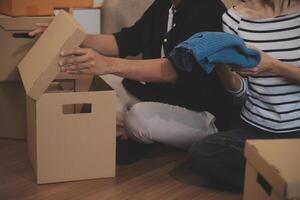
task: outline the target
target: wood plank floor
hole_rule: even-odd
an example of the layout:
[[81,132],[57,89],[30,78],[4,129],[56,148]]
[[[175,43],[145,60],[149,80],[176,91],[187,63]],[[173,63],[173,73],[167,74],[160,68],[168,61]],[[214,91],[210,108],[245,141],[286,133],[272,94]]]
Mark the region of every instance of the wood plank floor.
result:
[[73,182],[42,185],[36,185],[34,175],[27,156],[26,143],[23,141],[9,140],[0,140],[0,200],[13,199],[36,200],[56,200],[67,199],[78,200],[84,199],[123,200],[127,199],[134,200],[191,200],[195,199],[212,200],[239,200],[243,198],[241,194],[215,190],[205,188],[200,186],[201,178],[192,174],[186,166],[184,161],[185,157],[184,153],[171,149],[163,147],[159,147],[154,150],[144,159],[134,164],[127,166],[121,166],[117,167],[117,177],[113,178]]

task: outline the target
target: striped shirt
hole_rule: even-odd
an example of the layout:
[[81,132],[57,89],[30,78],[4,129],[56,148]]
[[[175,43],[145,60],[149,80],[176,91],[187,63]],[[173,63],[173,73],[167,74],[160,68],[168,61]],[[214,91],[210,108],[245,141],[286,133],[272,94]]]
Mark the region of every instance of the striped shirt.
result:
[[[242,79],[242,86],[240,91],[235,92],[235,96],[245,96],[245,104],[241,113],[241,118],[248,123],[267,131],[277,133],[282,133],[300,130],[300,85],[297,84],[275,74],[269,73],[263,73],[256,76],[249,76]],[[223,16],[223,31],[237,35],[241,38],[248,44],[253,45],[277,59],[281,61],[289,64],[295,67],[300,67],[300,12],[292,14],[279,16],[273,18],[253,20],[240,15],[234,8],[230,8]]]

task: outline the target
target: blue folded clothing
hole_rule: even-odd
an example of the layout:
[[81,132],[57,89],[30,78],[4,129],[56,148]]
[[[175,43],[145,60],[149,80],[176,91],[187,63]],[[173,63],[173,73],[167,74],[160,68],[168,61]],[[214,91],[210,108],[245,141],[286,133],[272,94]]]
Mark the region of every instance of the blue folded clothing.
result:
[[190,72],[196,67],[200,65],[207,73],[211,73],[217,63],[221,63],[228,64],[237,65],[241,67],[248,68],[255,67],[259,63],[261,58],[260,54],[257,50],[253,49],[247,48],[243,40],[237,36],[232,34],[221,32],[201,32],[192,36],[192,37],[176,46],[169,54],[171,61],[176,65],[174,66],[184,71]]

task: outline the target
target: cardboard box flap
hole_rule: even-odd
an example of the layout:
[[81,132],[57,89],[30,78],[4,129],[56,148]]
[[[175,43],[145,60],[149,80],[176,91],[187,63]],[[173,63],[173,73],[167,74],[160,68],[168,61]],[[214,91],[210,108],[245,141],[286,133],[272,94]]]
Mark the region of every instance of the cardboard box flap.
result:
[[29,31],[34,29],[36,23],[50,23],[52,17],[11,17],[3,15],[0,14],[0,27],[5,30],[8,31]]
[[275,140],[248,140],[245,150],[245,155],[247,159],[261,174],[270,184],[276,192],[284,198],[291,199],[300,197],[300,139],[280,139]]
[[38,100],[41,96],[46,90],[50,84],[55,78],[60,71],[58,64],[60,57],[59,55],[62,50],[70,48],[78,47],[82,43],[86,36],[85,32],[82,28],[75,20],[72,16],[64,11],[61,11],[59,15],[55,17],[53,21],[44,33],[39,39],[28,53],[23,59],[18,66],[20,73],[27,95],[34,99]]

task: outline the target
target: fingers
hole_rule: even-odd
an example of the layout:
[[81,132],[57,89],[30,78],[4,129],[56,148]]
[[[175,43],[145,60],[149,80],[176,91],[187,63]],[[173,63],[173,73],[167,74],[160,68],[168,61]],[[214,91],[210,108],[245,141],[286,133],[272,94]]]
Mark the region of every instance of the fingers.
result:
[[256,49],[256,47],[255,46],[250,44],[246,44],[246,47],[249,48]]
[[95,65],[95,61],[91,59],[91,56],[87,53],[89,53],[89,49],[77,48],[79,47],[76,48],[68,49],[61,52],[61,54],[60,54],[62,58],[59,62],[60,68],[61,66],[61,71],[65,72],[70,71],[77,71],[84,70],[90,68],[91,68]]
[[50,25],[47,23],[36,23],[37,28],[38,27],[42,27],[46,28]]
[[254,73],[250,72],[238,72],[239,75],[244,76],[251,76],[256,75]]
[[254,73],[257,72],[257,67],[253,67],[255,68],[232,68],[232,71],[241,72],[247,72],[252,73],[250,72]]
[[89,62],[85,62],[87,63],[82,63],[74,65],[69,65],[61,67],[61,71],[63,72],[76,71],[84,70],[89,69],[93,66],[93,63]]
[[89,59],[90,58],[86,55],[81,55],[83,56],[70,56],[60,60],[59,63],[60,66],[63,67],[69,65],[75,65],[81,63],[87,62]]
[[32,36],[36,36],[42,34],[47,28],[49,24],[47,23],[37,23],[36,26],[37,28],[34,30],[28,33],[28,35],[34,37]]
[[260,52],[262,50],[259,49],[255,46],[250,44],[246,44],[246,47],[252,49],[256,50]]
[[95,52],[91,49],[87,48],[85,49],[81,48],[77,47],[79,48],[75,48],[64,50],[60,53],[61,59],[59,62],[59,64],[61,72],[65,72],[73,74],[92,74],[101,73],[101,70],[99,70],[99,60],[101,64],[102,59],[99,59],[100,56]]
[[79,56],[77,55],[82,55],[86,54],[87,50],[88,49],[84,49],[82,48],[77,47],[75,48],[64,50],[60,53],[60,56],[65,57],[75,55]]
[[241,75],[257,75],[260,71],[258,67],[253,67],[255,68],[232,68],[232,71],[234,71]]
[[81,69],[83,70],[73,71],[69,71],[66,73],[78,75],[83,74],[90,74],[88,75],[94,74],[88,69]]
[[34,37],[32,36],[36,36],[43,33],[44,31],[44,29],[42,28],[38,28],[28,33],[28,35]]

